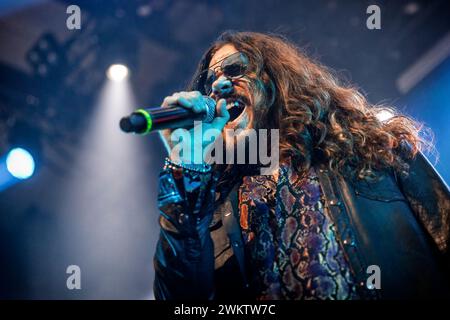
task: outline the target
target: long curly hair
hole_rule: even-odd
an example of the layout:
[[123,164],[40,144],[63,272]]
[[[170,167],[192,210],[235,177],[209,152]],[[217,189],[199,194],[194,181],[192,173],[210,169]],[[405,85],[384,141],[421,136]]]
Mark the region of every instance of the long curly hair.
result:
[[[250,60],[251,71],[248,76],[252,80],[254,93],[264,97],[265,103],[254,110],[257,127],[276,128],[280,130],[280,161],[289,160],[300,173],[306,173],[312,165],[320,161],[326,163],[331,170],[351,174],[360,178],[372,178],[375,172],[388,168],[392,168],[403,173],[408,169],[404,156],[398,152],[399,147],[406,142],[410,146],[408,157],[413,157],[417,152],[429,147],[433,144],[421,134],[424,128],[421,124],[409,117],[401,114],[393,107],[370,104],[357,88],[340,80],[332,71],[306,55],[302,50],[281,36],[250,32],[224,32],[204,55],[188,88],[201,91],[204,72],[216,50],[225,44],[233,44],[237,50],[246,54]],[[382,122],[377,116],[382,111],[389,111],[393,116]]]

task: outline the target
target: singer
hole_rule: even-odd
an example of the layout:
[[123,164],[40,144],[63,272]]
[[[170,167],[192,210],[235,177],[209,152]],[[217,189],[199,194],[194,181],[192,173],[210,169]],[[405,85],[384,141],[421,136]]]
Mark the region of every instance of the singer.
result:
[[[206,51],[186,92],[176,93],[164,99],[163,108],[182,107],[197,113],[205,112],[205,94],[217,102],[215,118],[202,126],[222,132],[226,129],[278,129],[280,133],[279,149],[269,151],[279,153],[280,165],[269,175],[260,175],[257,164],[194,164],[182,154],[168,158],[160,175],[159,206],[161,232],[154,259],[155,271],[154,291],[156,299],[373,299],[449,297],[450,217],[450,190],[421,151],[432,145],[422,137],[419,123],[389,107],[394,114],[392,118],[381,122],[376,114],[387,107],[371,105],[357,89],[338,80],[330,70],[309,58],[291,43],[281,37],[249,32],[226,32]],[[169,153],[172,147],[170,135],[178,129],[166,129],[160,132]],[[212,143],[210,139],[196,140],[192,149],[202,151]]]

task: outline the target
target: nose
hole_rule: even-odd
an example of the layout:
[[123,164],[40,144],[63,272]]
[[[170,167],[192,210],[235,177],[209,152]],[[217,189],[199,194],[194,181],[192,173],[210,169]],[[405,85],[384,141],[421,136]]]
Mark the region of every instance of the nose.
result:
[[223,97],[228,95],[232,93],[233,91],[233,85],[230,79],[222,75],[212,83],[212,91],[215,96],[219,97]]

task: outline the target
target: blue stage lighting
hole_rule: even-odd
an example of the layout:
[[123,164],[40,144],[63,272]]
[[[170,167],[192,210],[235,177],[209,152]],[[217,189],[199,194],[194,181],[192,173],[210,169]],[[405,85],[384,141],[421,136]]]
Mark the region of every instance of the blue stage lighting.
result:
[[18,179],[26,179],[30,178],[33,174],[35,169],[35,163],[33,158],[31,154],[27,150],[20,148],[13,148],[8,154],[6,160],[7,169],[9,173],[13,176]]

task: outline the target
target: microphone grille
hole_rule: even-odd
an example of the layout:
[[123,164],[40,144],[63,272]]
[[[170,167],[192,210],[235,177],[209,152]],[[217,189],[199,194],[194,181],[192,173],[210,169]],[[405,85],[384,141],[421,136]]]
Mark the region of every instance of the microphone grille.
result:
[[213,120],[215,116],[216,106],[216,101],[210,97],[208,96],[204,96],[205,101],[206,105],[206,113],[203,119],[204,122],[209,123]]

